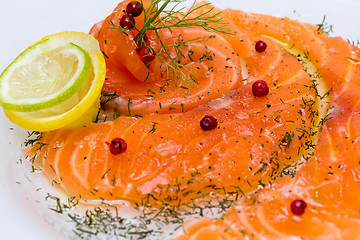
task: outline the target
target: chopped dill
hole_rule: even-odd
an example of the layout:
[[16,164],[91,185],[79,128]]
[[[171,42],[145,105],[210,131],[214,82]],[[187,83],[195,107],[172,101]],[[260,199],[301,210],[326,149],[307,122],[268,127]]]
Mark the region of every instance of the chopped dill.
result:
[[317,27],[317,31],[319,34],[324,33],[328,35],[332,32],[333,32],[333,25],[328,25],[326,22],[326,15],[324,15],[323,18],[322,22],[320,24],[316,24],[316,25],[318,28]]
[[27,139],[25,139],[24,145],[25,147],[32,146],[33,146],[39,143],[39,141],[41,138],[41,133],[37,131],[30,131],[32,132],[27,132],[28,136],[27,135]]
[[288,133],[290,132],[286,132],[286,133],[282,135],[282,139],[280,143],[280,146],[284,146],[285,147],[285,151],[290,148],[291,143],[293,142],[293,137],[294,139],[295,134],[294,132]]
[[[112,100],[117,98],[121,96],[119,95],[118,95],[116,91],[114,93],[104,92],[101,93],[102,97],[101,107],[105,106],[104,105]],[[107,100],[104,100],[105,99]]]
[[150,133],[154,133],[156,130],[156,125],[159,123],[156,122],[152,122],[153,126],[152,124],[152,129],[148,132]]

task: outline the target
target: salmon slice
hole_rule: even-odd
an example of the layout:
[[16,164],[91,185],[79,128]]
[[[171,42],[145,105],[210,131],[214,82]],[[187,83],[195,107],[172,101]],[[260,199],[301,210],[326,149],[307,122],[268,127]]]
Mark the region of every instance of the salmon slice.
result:
[[[249,194],[244,197],[221,218],[217,219],[204,218],[188,221],[184,227],[184,234],[175,239],[190,239],[194,240],[207,239],[359,239],[359,230],[360,226],[358,200],[360,195],[359,176],[360,169],[358,144],[360,136],[360,132],[357,127],[360,121],[359,102],[357,95],[359,80],[359,49],[350,45],[340,38],[331,38],[318,31],[315,26],[301,23],[285,18],[278,18],[257,14],[250,14],[233,10],[225,10],[224,15],[238,27],[257,32],[265,37],[269,36],[289,46],[294,46],[304,52],[331,89],[329,93],[331,100],[328,117],[315,148],[314,156],[310,158],[298,168],[289,169],[288,175],[277,179],[263,189]],[[297,216],[292,211],[290,205],[295,199],[303,199],[307,205],[304,214]]]

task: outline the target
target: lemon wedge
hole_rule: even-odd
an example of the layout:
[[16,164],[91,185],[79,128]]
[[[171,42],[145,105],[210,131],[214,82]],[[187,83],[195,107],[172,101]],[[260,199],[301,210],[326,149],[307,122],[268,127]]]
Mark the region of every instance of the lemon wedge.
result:
[[44,132],[62,128],[79,127],[91,122],[95,119],[99,109],[101,89],[104,82],[106,69],[104,57],[100,50],[97,40],[90,35],[78,32],[62,32],[48,36],[31,46],[18,56],[10,66],[4,70],[0,78],[0,102],[7,117],[14,123],[25,129]]

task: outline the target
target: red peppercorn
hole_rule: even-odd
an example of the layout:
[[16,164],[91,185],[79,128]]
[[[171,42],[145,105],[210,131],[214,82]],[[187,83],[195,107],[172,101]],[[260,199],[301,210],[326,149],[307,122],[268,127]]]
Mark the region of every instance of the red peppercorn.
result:
[[127,148],[127,144],[125,140],[121,138],[115,138],[110,142],[112,143],[105,142],[108,144],[110,151],[113,155],[116,155],[125,152]]
[[132,16],[128,15],[126,15],[126,14],[122,16],[120,20],[120,26],[123,28],[133,29],[135,25],[135,20]]
[[129,3],[126,8],[126,12],[134,17],[136,17],[140,15],[143,11],[143,7],[141,3],[137,1],[133,1]]
[[200,125],[202,129],[208,131],[206,130],[211,130],[216,128],[217,126],[217,119],[210,115],[205,115],[203,119],[200,121]]
[[142,47],[143,47],[148,44],[148,38],[146,34],[143,35],[141,40],[141,35],[139,34],[137,34],[134,39],[134,41],[135,41],[137,45],[137,50],[138,54]]
[[260,40],[256,42],[255,47],[256,51],[260,53],[265,51],[267,47],[267,45],[264,41]]
[[297,215],[301,216],[300,215],[304,214],[305,210],[307,206],[306,202],[302,200],[298,199],[293,201],[292,200],[291,206],[291,210],[293,214]]
[[145,47],[145,46],[141,48],[138,53],[143,63],[144,62],[146,64],[154,60],[156,55],[156,53],[154,49],[150,47]]
[[252,84],[252,89],[254,96],[259,97],[266,96],[269,92],[269,88],[266,82],[262,80],[258,80]]

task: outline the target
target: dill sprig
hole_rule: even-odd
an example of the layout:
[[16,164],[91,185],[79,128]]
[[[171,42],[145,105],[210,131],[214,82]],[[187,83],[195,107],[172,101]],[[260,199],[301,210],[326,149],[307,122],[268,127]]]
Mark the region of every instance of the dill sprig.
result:
[[352,45],[358,47],[360,46],[360,40],[352,41],[349,39],[347,39],[347,42]]
[[41,138],[41,133],[37,131],[30,131],[32,132],[27,132],[28,136],[27,135],[27,140],[26,138],[23,145],[26,147],[31,146],[33,146],[39,143],[39,141]]
[[[169,29],[174,28],[185,27],[189,28],[200,27],[207,31],[211,31],[226,34],[232,34],[230,29],[225,27],[229,24],[225,22],[223,18],[219,17],[220,12],[211,15],[214,7],[211,8],[198,15],[192,16],[195,12],[204,8],[212,4],[210,3],[205,3],[197,6],[195,0],[187,11],[185,11],[187,7],[183,7],[179,8],[179,4],[186,0],[166,0],[161,5],[162,0],[153,0],[150,7],[145,14],[145,19],[146,21],[143,27],[140,31],[140,34],[144,34],[147,30],[155,30],[153,31],[161,30],[165,28]],[[177,3],[169,10],[164,10],[171,1]],[[157,17],[163,12],[163,16]],[[146,16],[153,16],[150,18],[146,18]],[[216,27],[210,24],[216,24]]]
[[326,35],[330,35],[331,32],[333,32],[333,25],[328,25],[326,21],[326,15],[324,15],[323,18],[322,22],[320,24],[316,24],[316,25],[318,28],[317,27],[317,31],[320,35],[320,33],[325,33]]
[[[168,44],[162,40],[163,32],[166,29],[170,31],[174,28],[194,28],[198,27],[210,32],[220,33],[230,35],[232,34],[231,30],[226,27],[229,24],[220,16],[221,12],[213,13],[214,7],[206,9],[211,3],[196,4],[196,0],[192,4],[189,8],[180,6],[186,0],[152,0],[150,5],[144,12],[144,26],[139,30],[135,25],[132,30],[137,33],[135,37],[139,49],[145,46],[149,51],[150,47],[145,42],[145,36],[147,31],[153,31],[158,40],[158,44],[160,48],[155,55],[164,61],[164,65],[166,78],[176,85],[181,84],[187,88],[190,86],[194,87],[197,83],[196,77],[193,72],[198,70],[187,65],[181,61],[189,52],[190,46],[196,42],[207,40],[205,39],[197,38],[185,40],[180,36],[173,37],[174,43]],[[115,29],[121,29],[120,34],[128,34],[129,29],[118,26],[111,22],[110,25]],[[173,56],[170,49],[174,49],[176,57]],[[174,5],[167,11],[168,4]],[[202,13],[194,14],[198,11]],[[189,57],[192,62],[191,56]]]

